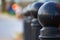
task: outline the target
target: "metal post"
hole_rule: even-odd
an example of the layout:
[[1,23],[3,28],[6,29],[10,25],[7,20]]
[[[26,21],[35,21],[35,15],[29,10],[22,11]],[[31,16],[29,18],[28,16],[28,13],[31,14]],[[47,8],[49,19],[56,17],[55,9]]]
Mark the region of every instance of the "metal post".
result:
[[41,25],[39,25],[39,23],[37,19],[37,17],[38,11],[41,6],[43,3],[38,2],[34,2],[36,3],[33,3],[30,9],[32,17],[31,25],[32,35],[32,40],[39,40],[38,36],[40,33],[39,29],[40,30],[41,29]]
[[31,25],[31,20],[32,18],[30,14],[32,13],[29,11],[30,5],[29,5],[24,9],[23,14],[24,12],[24,40],[31,40],[32,39],[31,36],[31,26],[30,23]]
[[38,12],[38,18],[39,22],[42,27],[42,29],[40,31],[40,37],[39,35],[40,40],[60,40],[60,30],[58,29],[60,22],[60,6],[59,8],[60,4],[59,3],[53,2],[47,2],[43,4],[40,8]]

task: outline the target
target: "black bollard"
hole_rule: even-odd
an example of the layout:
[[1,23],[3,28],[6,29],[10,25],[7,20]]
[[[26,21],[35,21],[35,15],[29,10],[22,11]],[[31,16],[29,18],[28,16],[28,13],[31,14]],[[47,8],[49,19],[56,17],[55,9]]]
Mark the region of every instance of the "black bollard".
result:
[[32,33],[32,40],[39,40],[39,37],[38,37],[40,34],[41,24],[40,26],[37,19],[32,19],[31,23]]
[[32,19],[30,11],[29,12],[30,5],[29,5],[24,9],[23,13],[24,17],[24,40],[31,40],[32,39],[31,36],[31,24],[30,26],[31,22],[31,18]]
[[58,29],[60,22],[60,4],[59,3],[51,2],[47,2],[43,4],[40,8],[38,12],[38,18],[39,22],[42,27],[42,29],[40,31],[40,37],[39,35],[40,40],[60,40],[60,30]]
[[38,11],[41,6],[43,3],[38,2],[34,2],[36,3],[33,3],[30,9],[32,17],[31,26],[32,30],[31,28],[32,32],[32,40],[40,40],[38,36],[39,36],[40,32],[39,30],[41,29],[41,26],[38,21],[37,18]]

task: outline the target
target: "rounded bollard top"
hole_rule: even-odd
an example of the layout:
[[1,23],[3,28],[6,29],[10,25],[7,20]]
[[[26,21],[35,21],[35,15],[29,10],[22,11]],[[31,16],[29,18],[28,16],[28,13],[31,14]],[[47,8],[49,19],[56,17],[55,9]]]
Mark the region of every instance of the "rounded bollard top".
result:
[[30,10],[32,12],[31,15],[36,18],[37,16],[38,11],[41,6],[43,3],[39,2],[36,2],[32,4]]
[[31,6],[31,4],[28,5],[28,6],[23,9],[23,15],[26,16],[30,16],[31,12],[29,11]]
[[41,6],[43,3],[41,2],[34,2],[33,4],[32,2],[31,11],[38,11],[38,10]]
[[47,2],[43,4],[39,9],[38,14],[38,18],[39,22],[42,26],[49,27],[58,27],[60,23],[60,4],[55,2]]

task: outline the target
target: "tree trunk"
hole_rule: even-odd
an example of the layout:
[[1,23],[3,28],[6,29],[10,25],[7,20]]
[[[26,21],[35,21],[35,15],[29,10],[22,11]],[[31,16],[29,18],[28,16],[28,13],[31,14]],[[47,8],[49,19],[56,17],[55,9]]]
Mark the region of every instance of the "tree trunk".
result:
[[5,0],[2,0],[2,12],[6,11],[5,10],[5,6],[6,4]]

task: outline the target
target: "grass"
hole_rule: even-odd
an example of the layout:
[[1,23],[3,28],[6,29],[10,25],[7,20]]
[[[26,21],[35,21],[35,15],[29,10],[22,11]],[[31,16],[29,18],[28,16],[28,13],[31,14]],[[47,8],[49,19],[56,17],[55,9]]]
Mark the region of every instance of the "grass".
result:
[[2,13],[6,16],[13,17],[14,17],[16,16],[11,13],[5,12]]

